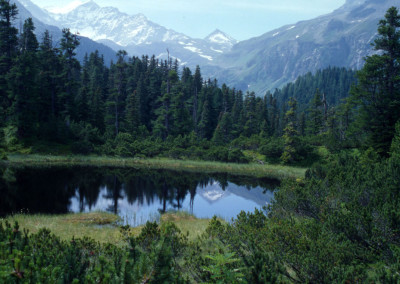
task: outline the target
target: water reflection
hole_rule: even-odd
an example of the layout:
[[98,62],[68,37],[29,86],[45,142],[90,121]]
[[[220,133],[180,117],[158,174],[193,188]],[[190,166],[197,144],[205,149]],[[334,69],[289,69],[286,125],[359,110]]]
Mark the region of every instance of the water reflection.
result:
[[118,214],[128,223],[132,225],[137,225],[156,218],[161,213],[171,210],[183,210],[191,212],[198,217],[204,218],[218,215],[225,219],[230,219],[236,216],[241,210],[252,211],[265,205],[270,201],[273,196],[272,192],[280,183],[275,180],[233,176],[226,174],[216,174],[186,173],[170,171],[80,167],[68,168],[54,167],[56,168],[21,168],[17,169],[5,168],[0,168],[0,216],[22,211],[33,213],[39,213],[54,214],[71,212],[88,212],[98,210],[104,210]]

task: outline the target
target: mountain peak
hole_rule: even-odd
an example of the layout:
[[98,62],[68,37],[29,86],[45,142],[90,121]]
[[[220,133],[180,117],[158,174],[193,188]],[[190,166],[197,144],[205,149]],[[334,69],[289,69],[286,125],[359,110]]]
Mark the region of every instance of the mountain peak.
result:
[[220,30],[221,29],[216,28],[210,35],[217,34],[219,33],[226,34]]
[[95,1],[91,0],[87,1],[81,2],[81,4],[75,7],[74,10],[79,9],[92,10],[96,10],[100,8],[100,7]]
[[95,9],[100,8],[95,1],[91,0],[85,1],[80,0],[76,0],[63,7],[51,7],[47,8],[48,11],[54,14],[67,14],[71,12],[76,9],[82,8],[91,9]]
[[94,7],[99,8],[100,6],[93,0],[88,0],[90,1],[83,2],[83,4],[78,7],[80,7],[84,6],[85,7]]
[[216,29],[203,40],[205,40],[211,43],[222,44],[224,44],[232,46],[237,43],[237,40],[236,40],[224,32],[218,29]]

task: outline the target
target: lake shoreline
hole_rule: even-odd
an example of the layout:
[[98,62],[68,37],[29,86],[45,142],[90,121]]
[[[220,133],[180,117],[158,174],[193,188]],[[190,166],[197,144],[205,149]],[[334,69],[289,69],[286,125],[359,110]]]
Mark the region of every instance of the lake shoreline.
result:
[[1,161],[0,165],[11,166],[29,166],[36,167],[59,166],[82,166],[105,167],[131,168],[146,169],[162,169],[192,172],[217,173],[227,173],[235,175],[239,175],[250,176],[258,178],[273,178],[281,180],[287,178],[303,178],[306,172],[306,168],[267,164],[262,165],[253,163],[249,164],[240,164],[204,161],[182,160],[177,160],[158,158],[128,158],[104,156],[77,156],[79,155],[63,156],[44,155],[34,154],[24,155],[18,154],[8,155],[8,160]]
[[[35,234],[41,229],[47,228],[54,234],[67,242],[74,238],[83,238],[88,237],[93,239],[98,242],[105,244],[110,243],[122,246],[125,244],[121,230],[120,217],[112,213],[101,211],[96,212],[82,213],[50,214],[24,214],[26,213],[12,214],[0,219],[0,223],[7,221],[13,225],[16,221],[20,225],[21,229],[27,229],[30,234]],[[159,224],[170,222],[174,223],[180,230],[192,240],[202,235],[206,230],[211,219],[207,218],[198,218],[184,211],[166,212],[160,216]],[[129,233],[133,236],[138,236],[145,225],[135,226],[136,227],[129,226]]]

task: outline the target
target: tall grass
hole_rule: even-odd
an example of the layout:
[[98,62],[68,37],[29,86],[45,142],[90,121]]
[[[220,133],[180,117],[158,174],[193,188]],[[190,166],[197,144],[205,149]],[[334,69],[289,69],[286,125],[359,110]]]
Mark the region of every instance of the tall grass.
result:
[[[30,233],[36,233],[42,228],[50,229],[51,232],[63,240],[71,240],[73,237],[78,238],[89,237],[101,243],[112,243],[118,245],[123,245],[124,241],[119,228],[121,221],[117,215],[105,212],[93,212],[89,213],[74,213],[59,215],[26,214],[22,213],[6,217],[5,219],[11,223],[18,222],[21,228],[29,230]],[[199,219],[188,213],[184,212],[169,212],[161,215],[156,223],[171,222],[175,223],[184,234],[188,234],[189,240],[192,240],[204,233],[209,223],[209,219]],[[143,226],[130,228],[130,233],[134,235],[139,235]],[[0,217],[0,222],[3,220]]]
[[115,225],[119,219],[118,216],[110,213],[100,212],[93,212],[91,213],[84,213],[56,215],[28,214],[18,214],[6,217],[6,220],[12,223],[17,220],[21,228],[28,229],[30,233],[36,233],[42,228],[46,228],[63,240],[70,240],[74,237],[78,238],[89,237],[101,243],[112,243],[117,244],[123,241],[119,232],[119,227]]
[[18,155],[9,155],[9,160],[0,163],[7,165],[22,166],[89,166],[126,167],[156,169],[169,169],[183,171],[215,173],[229,173],[237,175],[242,175],[258,177],[264,177],[280,179],[287,178],[303,178],[306,170],[307,169],[303,168],[268,164],[262,165],[254,163],[248,164],[242,164],[202,161],[177,160],[158,158],[145,159],[112,157],[102,156],[62,156],[40,155]]

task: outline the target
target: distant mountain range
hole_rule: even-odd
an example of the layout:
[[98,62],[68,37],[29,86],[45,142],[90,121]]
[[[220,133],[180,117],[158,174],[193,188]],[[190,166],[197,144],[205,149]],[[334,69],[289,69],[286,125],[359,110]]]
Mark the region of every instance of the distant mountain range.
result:
[[117,9],[112,7],[101,7],[93,1],[88,1],[63,14],[55,14],[41,9],[28,0],[18,0],[28,8],[35,17],[44,23],[54,25],[61,29],[64,28],[70,28],[72,32],[76,32],[83,36],[104,44],[116,51],[123,49],[127,51],[130,55],[142,56],[143,54],[154,55],[158,58],[167,58],[167,48],[171,56],[178,59],[182,65],[186,65],[193,67],[206,64],[221,54],[230,50],[237,41],[221,31],[217,30],[204,39],[196,39],[170,29],[164,27],[150,21],[142,14],[130,15],[121,12]]
[[374,53],[371,43],[375,40],[379,20],[383,18],[388,8],[400,5],[399,0],[347,0],[343,6],[329,14],[311,20],[303,21],[268,32],[261,36],[240,42],[233,47],[231,51],[224,53],[213,61],[212,65],[218,67],[212,75],[217,77],[221,82],[225,82],[243,90],[253,90],[262,96],[266,91],[294,80],[300,75],[332,66],[360,69],[364,63],[363,57]]
[[218,81],[243,90],[255,91],[258,95],[262,95],[267,91],[294,80],[301,75],[331,66],[359,69],[363,66],[365,56],[370,55],[374,52],[371,45],[377,34],[377,24],[384,16],[387,9],[392,6],[399,6],[398,0],[347,0],[343,6],[329,14],[312,19],[285,26],[251,39],[239,42],[220,30],[216,30],[204,39],[196,39],[149,21],[143,14],[129,15],[111,7],[101,7],[93,1],[89,1],[63,14],[55,14],[39,8],[29,0],[15,0],[19,7],[21,18],[33,17],[39,34],[48,28],[56,40],[61,36],[60,28],[70,28],[72,32],[78,32],[82,37],[79,53],[81,59],[85,53],[97,49],[105,55],[106,62],[115,57],[115,50],[124,49],[132,56],[154,55],[158,58],[166,58],[168,49],[171,56],[178,59],[181,64],[192,68],[197,65],[201,66],[203,77],[216,77]]

